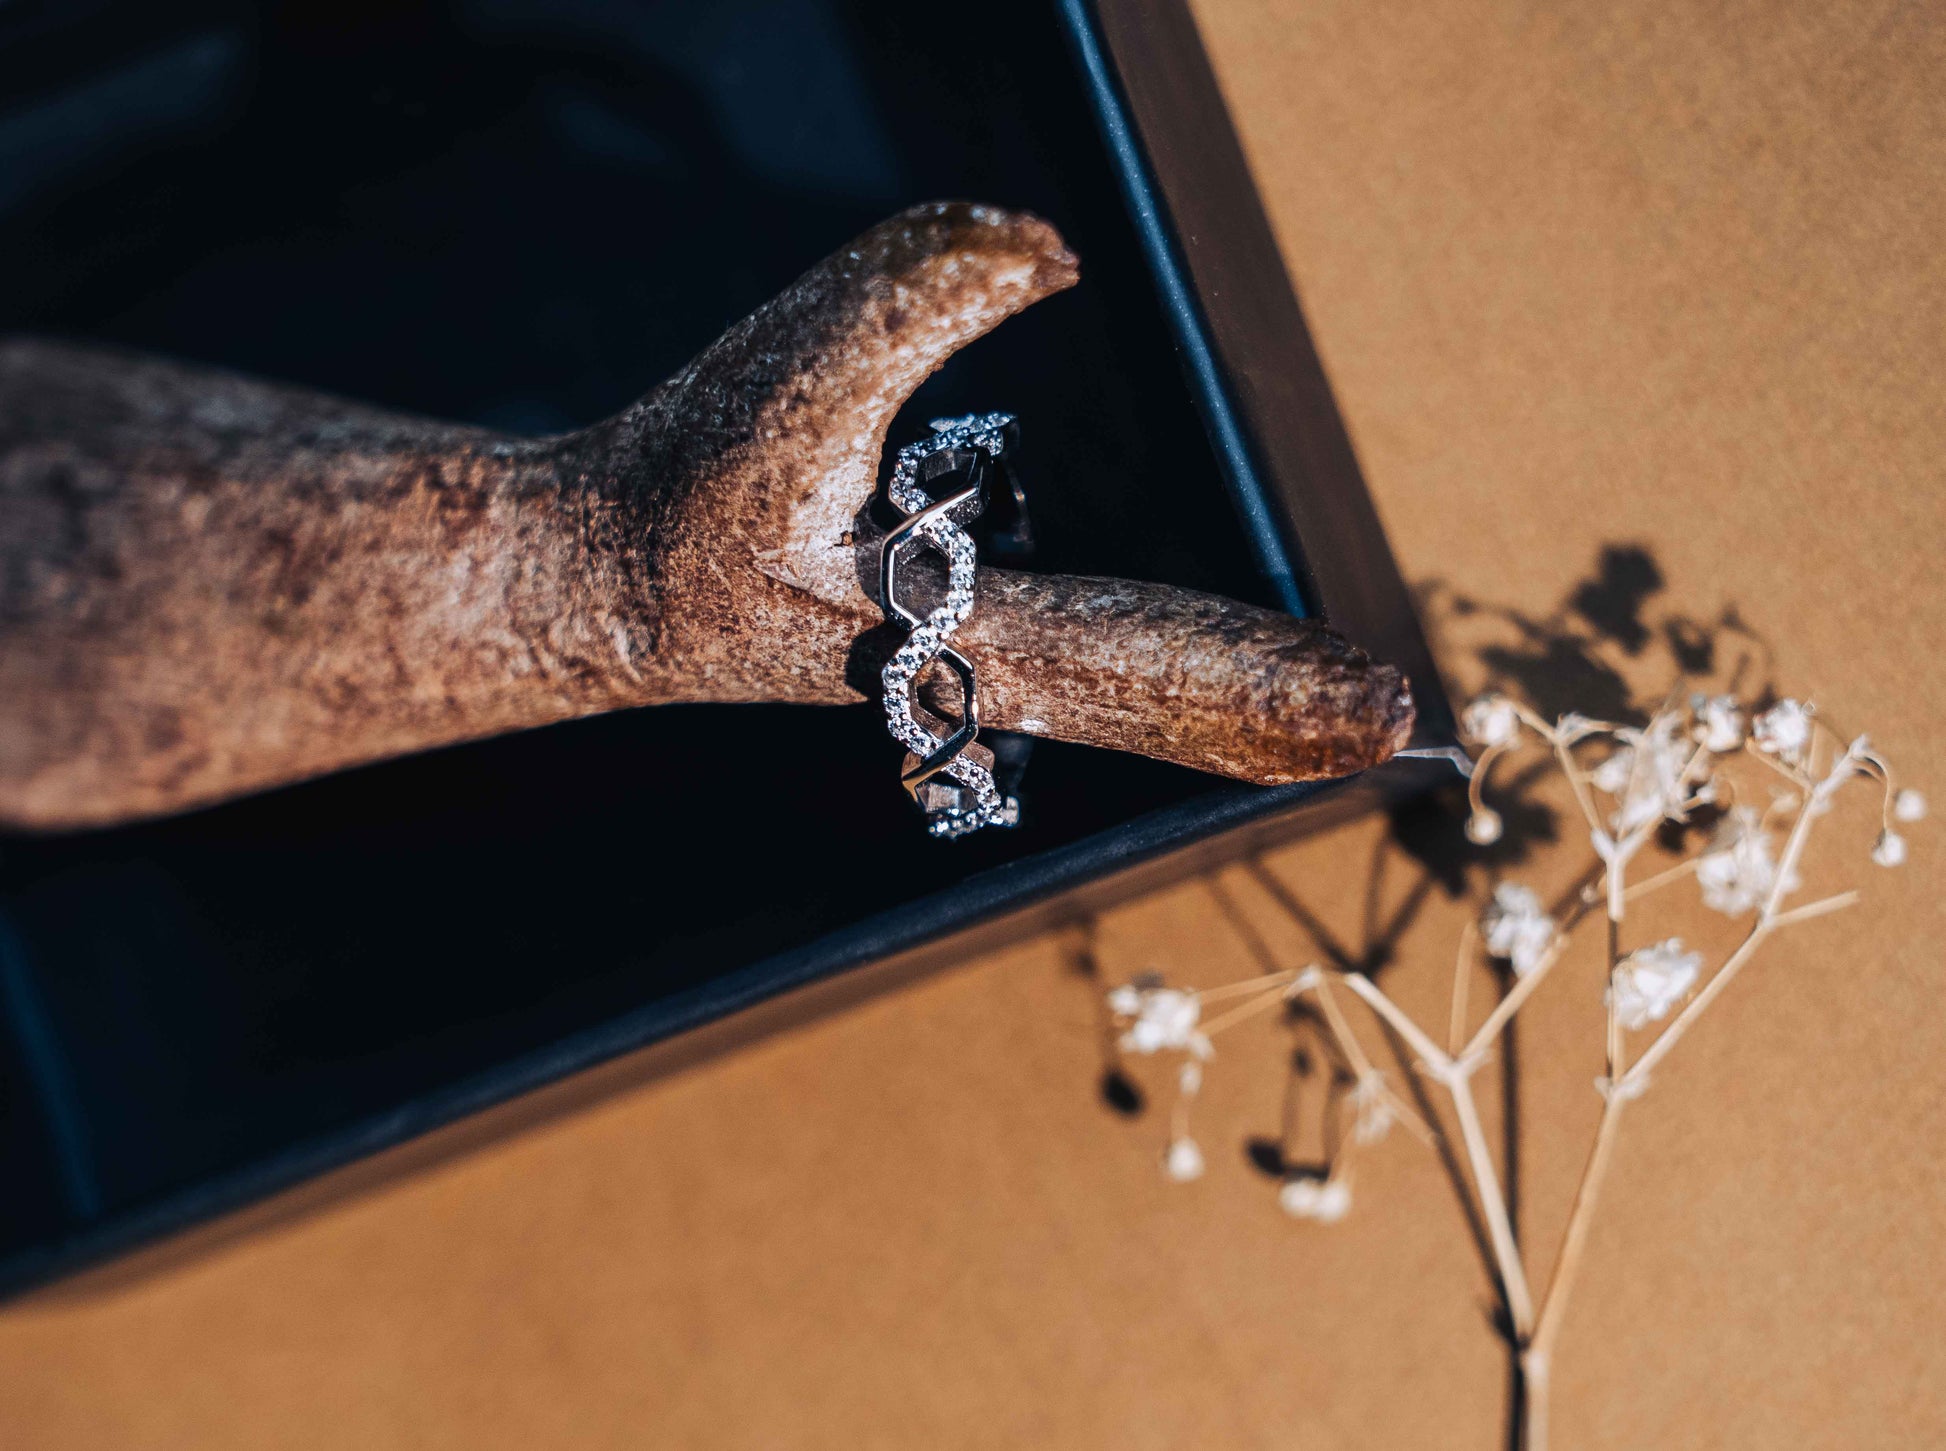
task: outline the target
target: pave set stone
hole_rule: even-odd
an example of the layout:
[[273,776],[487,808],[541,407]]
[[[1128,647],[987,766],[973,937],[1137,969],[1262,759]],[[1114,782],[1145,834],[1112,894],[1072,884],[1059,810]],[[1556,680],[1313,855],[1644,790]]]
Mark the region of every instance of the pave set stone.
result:
[[[915,627],[882,670],[883,700],[889,732],[917,758],[925,760],[949,738],[932,734],[913,714],[912,684],[927,665],[949,648],[949,638],[974,610],[977,558],[973,541],[958,524],[941,514],[920,527],[911,538],[931,547],[945,559],[949,573],[946,599]],[[1006,447],[1004,431],[1013,421],[1010,414],[996,413],[933,421],[933,436],[900,450],[887,491],[891,503],[909,518],[933,504],[918,480],[918,470],[926,459],[942,451],[974,449],[997,459]],[[940,772],[964,788],[974,803],[929,810],[928,831],[937,838],[956,838],[990,825],[1014,825],[1018,819],[1018,801],[1000,792],[990,770],[961,753]],[[888,621],[904,623],[887,600],[884,605]],[[968,693],[973,689],[970,663],[965,672]],[[904,553],[893,558],[894,577]]]

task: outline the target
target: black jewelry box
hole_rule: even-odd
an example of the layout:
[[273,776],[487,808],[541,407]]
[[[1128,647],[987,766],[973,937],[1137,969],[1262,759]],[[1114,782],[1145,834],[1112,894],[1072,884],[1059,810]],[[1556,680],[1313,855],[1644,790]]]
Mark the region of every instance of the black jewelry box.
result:
[[[540,434],[592,422],[646,390],[825,253],[906,203],[959,196],[1030,209],[1054,221],[1083,260],[1083,285],[1003,326],[926,385],[902,418],[895,447],[936,414],[1015,410],[1043,568],[1162,580],[1328,617],[1414,679],[1422,748],[1449,747],[1452,720],[1182,0],[918,6],[887,0],[404,0],[378,5],[98,0],[0,17],[0,328],[97,339],[311,385],[398,408]],[[1132,757],[1038,743],[1023,781],[1024,825],[955,843],[930,842],[896,782],[899,754],[871,706],[850,709],[663,706],[389,763],[170,820],[113,831],[0,843],[0,1291],[40,1281],[857,965],[965,949],[969,931],[1015,931],[1450,775],[1450,762],[1403,759],[1352,784],[1256,790]]]

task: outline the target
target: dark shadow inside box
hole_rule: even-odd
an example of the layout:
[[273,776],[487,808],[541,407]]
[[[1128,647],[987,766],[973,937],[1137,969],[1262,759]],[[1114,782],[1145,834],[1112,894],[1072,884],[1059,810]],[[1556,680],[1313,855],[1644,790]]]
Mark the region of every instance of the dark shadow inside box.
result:
[[[261,6],[98,2],[0,16],[0,328],[103,340],[308,384],[402,409],[533,433],[574,427],[619,409],[849,236],[912,201],[963,196],[1032,209],[1056,222],[1083,260],[1083,286],[1002,327],[929,382],[901,420],[895,445],[935,413],[1017,410],[1041,568],[1162,580],[1270,604],[1203,431],[1052,6],[1016,0],[963,9],[877,1],[547,0]],[[1042,743],[1026,768],[1023,826],[955,843],[930,842],[896,782],[900,751],[866,708],[681,707],[632,712],[369,768],[174,820],[82,836],[0,842],[1,1259],[29,1278],[100,1225],[137,1223],[214,1184],[704,984],[933,899],[939,927],[1005,902],[990,873],[1235,788],[1145,760]]]

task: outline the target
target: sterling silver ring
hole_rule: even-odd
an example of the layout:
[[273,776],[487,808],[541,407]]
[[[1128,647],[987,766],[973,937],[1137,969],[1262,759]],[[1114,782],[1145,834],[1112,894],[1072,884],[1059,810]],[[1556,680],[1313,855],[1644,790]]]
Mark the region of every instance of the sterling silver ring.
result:
[[[1019,801],[1001,791],[991,770],[992,753],[979,746],[978,701],[974,665],[948,642],[976,607],[976,548],[964,526],[983,513],[995,483],[1003,479],[1017,506],[1025,501],[1005,461],[1016,434],[1013,415],[996,413],[932,421],[933,436],[899,450],[886,495],[901,521],[884,537],[880,557],[880,598],[887,621],[910,632],[880,673],[889,733],[909,751],[902,766],[901,783],[926,814],[928,831],[937,838],[958,838],[990,825],[1013,826],[1019,819]],[[901,572],[928,547],[944,558],[948,575],[945,599],[922,616],[901,601]],[[945,665],[960,683],[962,703],[956,722],[915,706],[913,685],[920,675],[935,659]]]

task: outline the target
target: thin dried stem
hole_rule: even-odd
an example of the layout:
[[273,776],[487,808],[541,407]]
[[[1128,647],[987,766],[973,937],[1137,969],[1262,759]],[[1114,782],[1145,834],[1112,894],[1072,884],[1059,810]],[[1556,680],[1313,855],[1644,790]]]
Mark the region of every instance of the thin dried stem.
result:
[[1848,753],[1832,764],[1824,778],[1812,785],[1794,822],[1776,872],[1774,884],[1761,910],[1760,919],[1767,920],[1775,917],[1796,876],[1796,870],[1809,838],[1811,823],[1818,816],[1823,805],[1849,775],[1854,774],[1853,759]]
[[1221,1001],[1263,989],[1274,983],[1284,987],[1294,982],[1299,973],[1299,969],[1287,969],[1205,990],[1197,990],[1198,1000],[1204,1004]]
[[1551,743],[1558,762],[1573,791],[1576,800],[1591,831],[1600,832],[1603,828],[1582,773],[1574,761],[1570,752],[1570,745],[1558,734],[1552,734]]
[[[1523,1451],[1545,1451],[1549,1432],[1552,1348],[1585,1252],[1589,1225],[1609,1164],[1622,1107],[1638,1090],[1627,1086],[1622,1075],[1624,1037],[1611,989],[1605,1011],[1607,1075],[1602,1085],[1604,1107],[1590,1154],[1577,1188],[1559,1251],[1531,1338],[1521,1349]],[[1608,919],[1607,938],[1610,984],[1619,960],[1619,920]]]
[[1649,1075],[1699,1017],[1730,983],[1769,933],[1769,925],[1760,921],[1697,996],[1690,1001],[1657,1039],[1630,1067],[1619,1083],[1627,1091],[1638,1091],[1646,1085]]
[[1315,992],[1327,1025],[1339,1044],[1341,1050],[1357,1075],[1375,1074],[1377,1070],[1357,1039],[1335,998],[1324,975],[1320,973],[1314,985]]
[[1517,980],[1456,1057],[1472,1058],[1485,1050],[1536,990],[1565,952],[1569,935],[1564,931],[1558,934],[1539,962]]
[[1551,1389],[1551,1360],[1546,1353],[1529,1348],[1520,1354],[1520,1366],[1523,1391],[1521,1451],[1546,1451],[1549,1434],[1549,1412]]
[[1386,1082],[1383,1074],[1377,1069],[1363,1049],[1338,1003],[1325,974],[1319,972],[1313,987],[1329,1030],[1359,1080],[1378,1083],[1393,1114],[1430,1148],[1436,1143],[1437,1134]]
[[1592,905],[1587,898],[1588,888],[1601,880],[1605,867],[1597,860],[1565,899],[1572,904],[1550,948],[1525,974],[1521,975],[1456,1057],[1471,1058],[1483,1052],[1531,996],[1564,955],[1572,931]]
[[1190,1131],[1190,1113],[1191,1105],[1199,1090],[1184,1087],[1179,1078],[1177,1092],[1172,1105],[1170,1138],[1172,1142],[1188,1138]]
[[1469,1076],[1459,1072],[1435,1075],[1451,1094],[1476,1192],[1486,1222],[1506,1305],[1517,1345],[1527,1344],[1534,1328],[1533,1303],[1506,1202],[1480,1120]]
[[1473,769],[1468,778],[1468,799],[1470,810],[1475,813],[1483,811],[1485,807],[1483,792],[1489,770],[1494,761],[1511,751],[1511,745],[1501,744],[1486,747],[1473,765]]
[[1607,1081],[1611,1085],[1620,1081],[1624,1053],[1623,1032],[1614,1000],[1613,984],[1620,959],[1619,936],[1620,922],[1612,918],[1607,923],[1607,947],[1608,965],[1605,980],[1609,985],[1606,996],[1605,1034],[1606,1046]]
[[1472,919],[1468,918],[1463,924],[1459,946],[1457,950],[1453,983],[1450,1000],[1447,1052],[1456,1055],[1461,1049],[1467,1015],[1470,980],[1474,964],[1473,953],[1476,943],[1476,930]]
[[1592,1149],[1576,1192],[1564,1234],[1562,1246],[1546,1292],[1533,1337],[1532,1347],[1543,1359],[1550,1356],[1583,1259],[1590,1221],[1609,1168],[1623,1107],[1629,1095],[1611,1088],[1606,1094]]
[[1436,1045],[1427,1034],[1365,975],[1357,973],[1342,974],[1346,986],[1365,1001],[1378,1015],[1398,1032],[1436,1075],[1451,1073],[1456,1061]]
[[1228,1012],[1203,1024],[1201,1030],[1206,1038],[1285,1001],[1287,997],[1285,988],[1280,986],[1272,989],[1262,996],[1241,1004]]
[[1771,919],[1770,926],[1774,928],[1788,925],[1831,913],[1855,905],[1861,898],[1861,893],[1856,890],[1849,890],[1779,914]]
[[1756,760],[1797,787],[1801,791],[1809,791],[1816,784],[1807,774],[1792,767],[1768,753],[1761,750],[1752,742],[1746,741],[1744,749],[1746,755]]
[[[1645,824],[1612,845],[1604,854],[1607,913],[1611,921],[1618,922],[1624,918],[1625,910],[1626,868],[1661,823],[1661,818]],[[1598,842],[1604,839],[1597,833]]]
[[1849,753],[1834,763],[1824,778],[1810,785],[1795,819],[1775,875],[1775,882],[1750,932],[1704,988],[1630,1068],[1624,1083],[1638,1092],[1657,1063],[1665,1057],[1707,1007],[1726,989],[1754,952],[1777,926],[1836,910],[1856,899],[1856,893],[1840,894],[1789,913],[1779,913],[1780,904],[1794,877],[1820,806],[1853,771]]
[[1624,902],[1632,901],[1694,873],[1700,863],[1701,857],[1691,857],[1662,872],[1653,875],[1625,888],[1623,894]]
[[1435,1080],[1446,1088],[1453,1101],[1476,1196],[1487,1224],[1490,1247],[1517,1342],[1525,1344],[1533,1326],[1533,1305],[1507,1205],[1479,1117],[1470,1076],[1480,1060],[1469,1056],[1457,1060],[1440,1049],[1414,1021],[1363,974],[1345,974],[1342,980],[1417,1052]]

